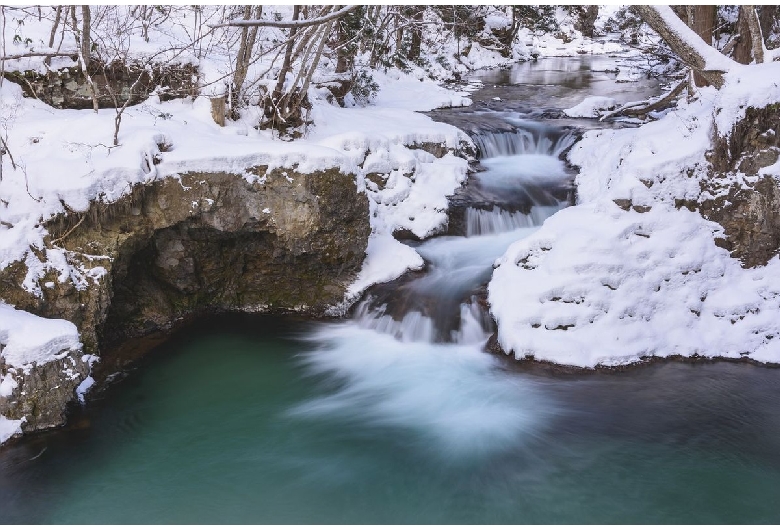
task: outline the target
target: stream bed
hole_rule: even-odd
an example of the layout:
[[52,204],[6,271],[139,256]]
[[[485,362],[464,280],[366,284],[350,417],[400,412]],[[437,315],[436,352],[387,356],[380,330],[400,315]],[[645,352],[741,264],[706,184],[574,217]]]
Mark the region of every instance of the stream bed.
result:
[[239,315],[211,317],[180,331],[146,357],[140,366],[74,414],[67,429],[29,437],[0,450],[0,520],[4,523],[298,523],[302,524],[397,523],[487,524],[602,523],[779,523],[780,515],[780,370],[727,362],[659,362],[608,373],[565,374],[486,353],[483,346],[493,330],[482,299],[493,263],[512,242],[529,234],[571,200],[573,171],[561,159],[582,123],[562,118],[559,111],[591,95],[607,95],[626,102],[658,91],[655,81],[619,84],[613,57],[555,58],[479,75],[485,85],[473,108],[431,114],[468,130],[480,151],[480,169],[454,198],[450,232],[424,242],[410,242],[426,260],[426,269],[369,291],[348,320],[331,322]]

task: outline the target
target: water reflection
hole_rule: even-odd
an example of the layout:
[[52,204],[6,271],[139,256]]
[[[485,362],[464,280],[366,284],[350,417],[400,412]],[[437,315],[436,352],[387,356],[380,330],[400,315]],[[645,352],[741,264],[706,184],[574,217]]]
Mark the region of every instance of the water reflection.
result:
[[589,96],[608,96],[620,103],[645,99],[661,93],[661,81],[648,76],[642,58],[638,56],[583,55],[579,57],[553,57],[519,63],[507,69],[493,69],[477,71],[471,77],[484,82],[484,87],[473,95],[474,99],[485,103],[454,112],[472,113],[486,109],[502,111],[513,110],[525,113],[538,113],[546,109],[561,109],[570,108]]
[[[590,86],[595,74],[592,70],[593,62],[605,64],[604,56],[588,56],[574,60],[570,57],[553,57],[532,61],[517,63],[508,69],[487,70],[476,74],[484,83],[500,85],[553,85],[573,89],[578,89]],[[612,64],[615,60],[608,60],[607,64]]]

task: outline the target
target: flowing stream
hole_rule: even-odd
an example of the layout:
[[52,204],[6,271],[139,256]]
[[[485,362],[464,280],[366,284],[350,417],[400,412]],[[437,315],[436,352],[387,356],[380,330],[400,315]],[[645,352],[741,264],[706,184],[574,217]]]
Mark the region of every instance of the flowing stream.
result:
[[574,104],[589,94],[633,95],[608,72],[609,58],[567,58],[522,65],[510,72],[486,72],[482,106],[437,115],[469,130],[480,152],[480,169],[452,199],[450,233],[414,245],[427,262],[425,270],[372,289],[355,308],[351,320],[327,323],[241,315],[216,316],[178,333],[74,417],[68,429],[31,437],[0,450],[0,521],[7,523],[699,523],[780,523],[780,371],[746,364],[662,362],[612,373],[565,374],[546,367],[521,365],[483,351],[493,327],[483,300],[494,260],[513,242],[537,230],[545,219],[571,202],[573,174],[560,157],[575,140],[574,122],[560,118],[561,103],[540,105],[544,95]]

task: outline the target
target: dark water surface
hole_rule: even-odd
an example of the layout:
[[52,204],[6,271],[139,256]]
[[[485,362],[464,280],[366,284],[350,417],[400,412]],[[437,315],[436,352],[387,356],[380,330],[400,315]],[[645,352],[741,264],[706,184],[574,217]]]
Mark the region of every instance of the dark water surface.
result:
[[[733,363],[660,363],[616,373],[563,376],[521,373],[498,358],[464,349],[412,342],[391,350],[385,336],[345,324],[310,325],[297,321],[236,317],[206,322],[179,334],[74,420],[83,427],[31,438],[0,450],[0,517],[4,523],[772,523],[780,521],[780,370]],[[345,359],[342,350],[358,346],[356,356]]]

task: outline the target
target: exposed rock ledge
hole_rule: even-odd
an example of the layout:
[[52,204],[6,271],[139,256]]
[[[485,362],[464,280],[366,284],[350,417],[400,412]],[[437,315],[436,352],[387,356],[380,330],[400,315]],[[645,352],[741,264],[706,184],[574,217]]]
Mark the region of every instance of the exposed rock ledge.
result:
[[725,238],[717,241],[746,267],[766,265],[769,260],[780,253],[780,182],[778,178],[780,154],[780,105],[775,104],[759,109],[747,108],[745,117],[734,126],[732,130],[715,139],[714,148],[709,155],[711,166],[711,178],[704,189],[717,197],[704,201],[699,206],[702,215],[724,227]]
[[179,320],[196,313],[223,311],[292,312],[320,317],[329,306],[339,303],[362,265],[370,229],[367,196],[356,191],[355,177],[334,169],[306,174],[287,169],[249,168],[245,176],[223,173],[191,173],[139,186],[114,204],[93,203],[87,212],[66,214],[49,222],[49,248],[63,248],[69,265],[89,280],[79,285],[51,270],[37,282],[43,295],[37,297],[21,287],[28,268],[19,261],[0,271],[0,291],[4,300],[19,309],[44,317],[68,320],[77,326],[83,346],[82,351],[64,351],[56,361],[29,365],[24,378],[20,376],[11,395],[0,398],[0,414],[10,420],[25,419],[22,429],[26,432],[62,425],[67,404],[76,399],[76,388],[90,372],[84,354],[101,354],[97,378],[107,375],[133,359],[133,353],[116,348],[129,340],[169,328]]

